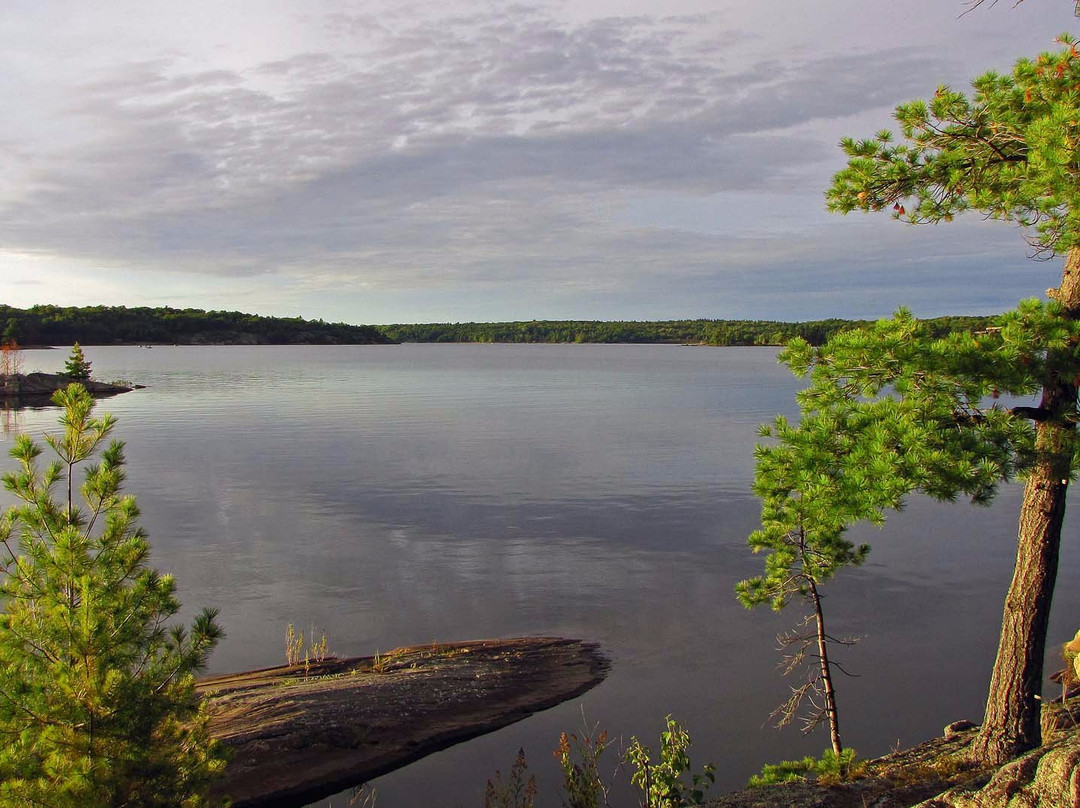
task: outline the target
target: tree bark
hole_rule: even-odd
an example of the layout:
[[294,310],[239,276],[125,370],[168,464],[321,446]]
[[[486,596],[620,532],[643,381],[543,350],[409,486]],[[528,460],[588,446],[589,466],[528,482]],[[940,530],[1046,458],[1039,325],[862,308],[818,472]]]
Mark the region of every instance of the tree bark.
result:
[[[1051,369],[1044,385],[1040,407],[1049,417],[1036,424],[1036,460],[1026,482],[1019,521],[1017,555],[1013,578],[1006,597],[999,644],[990,684],[984,721],[970,751],[973,759],[998,766],[1041,743],[1041,696],[1046,635],[1056,578],[1062,525],[1075,445],[1077,393],[1076,378]],[[1080,320],[1080,248],[1074,247],[1068,253],[1060,287],[1047,293],[1064,306],[1069,317]]]

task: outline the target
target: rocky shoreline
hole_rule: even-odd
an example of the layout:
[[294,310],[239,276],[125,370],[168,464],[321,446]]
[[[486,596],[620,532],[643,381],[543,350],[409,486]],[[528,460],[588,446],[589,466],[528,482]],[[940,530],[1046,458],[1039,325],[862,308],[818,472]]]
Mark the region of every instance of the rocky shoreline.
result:
[[[229,797],[234,808],[297,807],[385,774],[427,755],[510,724],[586,692],[604,679],[610,664],[595,645],[577,640],[542,637],[449,643],[402,648],[374,657],[336,659],[205,678],[197,685],[211,712],[211,733],[230,747],[231,760],[215,795]],[[953,722],[942,737],[862,763],[858,775],[845,782],[795,782],[741,790],[707,800],[706,808],[1078,808],[1080,804],[1080,696],[1062,706],[1059,702],[1044,708],[1045,744],[1000,768],[978,768],[964,758],[978,728],[969,721]]]
[[1001,767],[981,768],[965,763],[965,756],[978,728],[967,720],[946,726],[943,737],[866,762],[864,771],[851,781],[826,785],[810,782],[798,782],[746,789],[707,801],[706,808],[1078,808],[1080,804],[1080,698],[1071,698],[1066,706],[1050,705],[1053,718],[1050,723],[1044,706],[1044,745]]
[[[47,403],[50,397],[57,391],[65,388],[74,381],[71,377],[61,374],[52,374],[36,372],[27,374],[0,374],[0,400],[41,401]],[[106,397],[139,389],[141,385],[130,386],[91,380],[79,382],[95,397]]]

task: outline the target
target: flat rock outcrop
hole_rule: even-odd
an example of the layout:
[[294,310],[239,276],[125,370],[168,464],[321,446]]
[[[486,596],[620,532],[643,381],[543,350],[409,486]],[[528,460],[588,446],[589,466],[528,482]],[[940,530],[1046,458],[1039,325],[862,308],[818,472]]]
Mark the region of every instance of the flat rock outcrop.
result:
[[210,732],[229,746],[232,756],[216,793],[230,796],[234,808],[257,806],[298,806],[358,784],[467,739],[501,728],[587,691],[604,679],[609,664],[593,643],[551,637],[477,641],[402,648],[377,657],[340,659],[206,678],[197,685],[211,712]]
[[[0,375],[0,399],[39,399],[46,400],[55,392],[66,387],[74,381],[70,376],[36,372],[27,374],[12,374]],[[135,387],[90,380],[80,382],[94,397],[107,396],[132,391]]]

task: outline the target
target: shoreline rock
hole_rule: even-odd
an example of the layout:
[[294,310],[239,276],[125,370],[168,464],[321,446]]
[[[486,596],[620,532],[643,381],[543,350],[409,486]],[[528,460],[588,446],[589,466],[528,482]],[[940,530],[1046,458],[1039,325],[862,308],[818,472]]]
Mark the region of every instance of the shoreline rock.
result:
[[542,637],[448,643],[402,648],[379,656],[342,659],[209,677],[200,681],[197,689],[209,703],[211,733],[230,747],[232,757],[215,794],[231,797],[234,808],[303,805],[374,778],[453,745],[506,726],[586,692],[604,679],[610,664],[595,645],[577,640]]
[[[1071,698],[1067,704],[1052,703],[1058,716],[1058,727],[1043,745],[1000,767],[980,768],[965,762],[965,754],[979,727],[970,721],[957,721],[945,727],[943,736],[867,762],[863,777],[827,786],[814,782],[797,782],[745,789],[706,801],[707,808],[1077,808],[1080,804],[1080,698]],[[1044,718],[1049,705],[1044,705]]]
[[1075,808],[1080,805],[1080,733],[1075,728],[1070,731],[1058,732],[1048,743],[1019,757],[996,770],[986,783],[958,785],[920,804],[915,808]]
[[708,808],[868,808],[908,808],[933,797],[960,783],[985,782],[985,773],[962,762],[962,754],[974,736],[975,728],[967,728],[867,762],[864,775],[853,780],[825,785],[811,781],[793,782],[744,789],[708,800],[705,804]]
[[[47,403],[52,394],[75,381],[67,375],[35,372],[27,374],[14,374],[0,375],[0,400],[41,400]],[[106,397],[138,389],[140,385],[129,386],[102,382],[93,380],[80,382],[95,397]]]

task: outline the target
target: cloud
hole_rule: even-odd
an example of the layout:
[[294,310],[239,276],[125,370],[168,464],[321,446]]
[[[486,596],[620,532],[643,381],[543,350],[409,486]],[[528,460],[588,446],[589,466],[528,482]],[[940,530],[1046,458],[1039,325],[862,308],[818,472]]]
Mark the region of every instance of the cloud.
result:
[[[93,66],[79,83],[54,87],[48,110],[37,112],[54,133],[35,142],[8,135],[9,153],[28,157],[0,174],[0,244],[7,249],[145,271],[277,280],[293,289],[532,288],[555,294],[652,287],[648,278],[716,279],[742,288],[725,267],[753,276],[786,256],[852,252],[849,240],[830,224],[787,224],[764,209],[761,231],[753,236],[691,222],[658,224],[619,215],[634,200],[667,199],[690,212],[728,194],[803,193],[814,207],[839,155],[823,131],[872,117],[881,122],[894,103],[932,91],[937,78],[960,70],[959,55],[930,46],[786,48],[771,44],[728,9],[709,15],[619,15],[571,21],[536,3],[495,8],[449,7],[441,16],[407,5],[378,14],[336,11],[302,20],[304,49],[286,48],[269,59],[215,63],[175,50]],[[856,252],[873,264],[875,245],[861,244]]]

